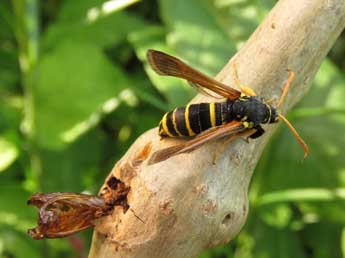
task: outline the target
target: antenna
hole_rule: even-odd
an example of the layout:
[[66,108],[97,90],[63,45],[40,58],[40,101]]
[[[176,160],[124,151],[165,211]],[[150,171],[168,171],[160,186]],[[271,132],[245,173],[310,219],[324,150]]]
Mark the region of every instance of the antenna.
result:
[[278,115],[281,120],[286,124],[291,131],[293,135],[298,142],[301,146],[303,148],[304,152],[303,160],[305,160],[309,153],[309,150],[307,145],[292,125],[283,115],[279,113]]
[[[309,150],[307,145],[303,140],[289,121],[280,113],[278,113],[278,117],[286,124],[292,133],[295,138],[301,146],[303,148],[304,152],[303,160],[305,160],[309,153]],[[286,96],[291,83],[295,77],[295,73],[290,69],[288,69],[289,75],[289,77],[284,86],[282,94],[279,100],[277,105],[277,109],[279,109],[284,100]]]
[[293,81],[295,77],[295,73],[290,69],[287,69],[287,70],[289,73],[289,77],[284,86],[282,94],[279,100],[277,105],[277,109],[279,109],[284,100],[286,96],[292,81]]

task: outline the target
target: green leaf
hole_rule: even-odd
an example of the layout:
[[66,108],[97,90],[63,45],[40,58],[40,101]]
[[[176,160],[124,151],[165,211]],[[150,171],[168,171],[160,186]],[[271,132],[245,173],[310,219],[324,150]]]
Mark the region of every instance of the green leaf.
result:
[[258,223],[253,227],[252,231],[254,235],[254,246],[252,250],[252,257],[272,257],[289,258],[291,257],[302,258],[306,257],[304,253],[303,247],[301,242],[298,237],[296,232],[291,231],[287,229],[278,229],[270,227],[260,223]]
[[267,193],[261,196],[258,200],[258,205],[265,205],[278,202],[301,201],[326,201],[345,200],[345,188],[331,189],[325,189],[319,188],[309,189],[305,188],[303,189],[295,189],[279,191]]
[[203,252],[199,257],[200,258],[212,258],[233,257],[233,253],[232,250],[229,245],[221,245],[223,246],[218,246],[209,250]]
[[[106,47],[118,44],[126,40],[129,32],[142,29],[145,24],[145,22],[138,17],[133,16],[122,11],[110,14],[102,17],[92,22],[87,21],[87,13],[83,12],[84,16],[82,20],[75,22],[58,21],[49,27],[43,38],[43,45],[45,49],[49,49],[67,41],[78,42],[85,44],[89,44],[93,46]],[[65,3],[71,2],[75,2],[73,1],[68,1]]]
[[[133,76],[131,79],[133,87],[133,90],[136,96],[136,97],[162,111],[165,111],[169,109],[168,104],[164,101],[162,96],[152,87],[152,85],[151,81],[147,78],[146,74],[141,74],[138,76]],[[172,100],[175,102],[175,99]]]
[[160,2],[162,17],[171,30],[167,37],[168,46],[176,51],[177,55],[181,57],[195,67],[211,75],[215,75],[235,52],[236,48],[234,42],[229,38],[224,29],[217,21],[217,14],[214,10],[213,6],[207,1],[191,0],[187,1],[179,0],[161,0]]
[[129,38],[131,43],[134,45],[138,58],[144,63],[147,74],[154,85],[158,90],[161,93],[165,96],[168,103],[168,107],[171,109],[179,106],[184,105],[193,97],[195,93],[192,88],[180,79],[163,76],[156,74],[152,69],[147,62],[146,58],[146,54],[148,49],[159,49],[159,50],[171,53],[173,51],[165,46],[164,41],[165,32],[162,27],[156,27],[148,27],[144,30],[139,31],[131,33]]
[[2,253],[0,252],[1,257],[15,257],[20,258],[35,257],[39,258],[40,257],[45,257],[41,255],[41,251],[38,247],[41,243],[35,242],[27,236],[21,233],[12,230],[11,228],[0,225],[0,247],[2,244],[3,248]]
[[342,228],[341,233],[341,240],[340,238],[341,244],[341,249],[342,257],[345,257],[345,228]]
[[96,194],[98,185],[93,182],[95,176],[100,174],[102,171],[105,175],[109,170],[101,171],[98,165],[103,161],[103,156],[102,146],[104,146],[106,139],[102,135],[99,130],[94,129],[84,135],[62,150],[47,150],[41,151],[41,159],[44,172],[42,176],[42,190],[45,192],[81,192],[86,190],[93,191],[92,194]]
[[341,225],[329,223],[317,223],[308,225],[303,235],[304,243],[305,247],[313,251],[313,258],[336,257],[341,257],[341,247],[340,243],[341,233]]
[[[76,139],[80,134],[84,133],[98,122],[103,111],[102,106],[115,97],[123,89],[129,86],[128,82],[120,69],[110,63],[102,52],[97,48],[89,45],[68,42],[70,43],[62,44],[51,52],[45,54],[42,58],[40,64],[40,76],[35,91],[36,128],[37,126],[36,136],[38,143],[49,148],[61,148],[66,144]],[[116,102],[111,108],[116,108]]]
[[[303,224],[308,223],[312,223],[323,219],[337,223],[345,223],[344,215],[345,205],[345,188],[331,189],[314,188],[312,189],[302,188],[304,189],[294,189],[278,191],[267,193],[259,197],[255,203],[260,209],[261,213],[260,214],[265,222],[271,225],[287,225],[287,223],[291,218],[292,209],[284,203],[289,202],[293,202],[297,203],[297,206],[304,215],[303,221],[298,222]],[[285,207],[285,212],[284,209],[277,210],[277,208],[282,206]],[[277,211],[281,211],[278,214]],[[285,224],[280,222],[286,222]]]
[[28,207],[26,203],[30,196],[30,193],[24,191],[22,187],[16,185],[16,182],[11,181],[7,181],[5,185],[0,186],[0,204],[2,208],[0,212],[0,225],[4,225],[12,227],[18,231],[25,233],[27,229],[36,223],[36,211]]
[[287,228],[280,228],[268,226],[264,223],[255,215],[249,221],[239,235],[234,241],[235,246],[234,257],[239,258],[249,258],[258,257],[262,258],[275,257],[297,257],[299,258],[310,257],[306,255],[305,256],[304,243],[305,242],[301,241],[300,232],[293,231]]
[[231,38],[240,45],[244,43],[247,40],[267,14],[272,8],[276,2],[275,0],[255,1],[257,0],[216,0],[215,3],[218,24],[222,27],[227,34]]
[[0,136],[0,172],[4,171],[5,170],[17,159],[19,152],[16,145],[9,141],[5,138]]
[[19,80],[20,71],[19,70],[19,65],[18,63],[16,49],[14,49],[14,46],[10,46],[9,49],[0,49],[0,95],[4,90],[5,92],[4,88],[10,92],[14,92],[16,84]]
[[276,204],[275,205],[271,205],[264,207],[263,207],[259,210],[260,214],[260,216],[266,224],[279,228],[286,228],[289,224],[291,220],[292,216],[292,211],[288,204]]
[[86,21],[94,22],[101,18],[107,17],[127,7],[140,1],[141,0],[121,0],[123,1],[113,0],[76,0],[72,1],[65,1],[59,13],[58,22],[63,23],[70,24],[77,23],[81,24]]

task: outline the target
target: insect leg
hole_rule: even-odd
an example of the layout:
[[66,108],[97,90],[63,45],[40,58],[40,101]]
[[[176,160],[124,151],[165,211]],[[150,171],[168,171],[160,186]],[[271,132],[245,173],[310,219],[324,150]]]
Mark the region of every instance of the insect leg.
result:
[[304,155],[303,160],[307,157],[309,153],[309,149],[307,145],[304,141],[299,135],[296,130],[292,125],[282,114],[278,114],[279,117],[288,127],[299,144],[300,144],[304,151]]
[[245,86],[241,84],[238,76],[237,67],[235,63],[233,63],[233,71],[234,81],[235,83],[242,93],[248,96],[256,96],[256,94],[253,89],[252,90],[249,86]]
[[270,99],[266,101],[265,99],[264,103],[270,105],[278,103],[277,102],[276,103],[277,99],[273,97],[274,98],[270,98]]
[[277,109],[279,109],[287,94],[287,93],[292,81],[294,80],[295,74],[291,69],[288,69],[289,75],[289,76],[283,88],[283,91],[281,96],[279,100],[277,105]]
[[259,125],[255,127],[256,131],[252,134],[249,136],[248,137],[252,139],[258,138],[259,137],[265,133],[265,130]]

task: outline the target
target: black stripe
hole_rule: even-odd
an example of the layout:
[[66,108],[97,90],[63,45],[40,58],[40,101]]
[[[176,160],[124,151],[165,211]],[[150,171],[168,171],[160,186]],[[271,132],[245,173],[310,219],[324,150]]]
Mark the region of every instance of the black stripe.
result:
[[185,136],[189,136],[188,129],[187,131],[185,120],[185,107],[180,107],[176,109],[175,114],[175,120],[177,127],[178,131],[183,135]]
[[221,107],[222,111],[222,117],[223,123],[227,123],[228,122],[227,119],[227,112],[228,114],[227,109],[228,106],[226,101],[224,102],[222,102],[221,105],[222,109]]
[[211,127],[210,114],[209,107],[210,109],[210,104],[208,103],[200,103],[199,106],[199,118],[201,126],[201,130],[204,131],[210,128]]
[[177,136],[178,136],[178,134],[175,129],[173,125],[173,120],[172,122],[173,116],[172,117],[173,113],[171,110],[167,115],[166,124],[169,131],[172,135]]
[[215,103],[215,108],[216,124],[217,126],[222,125],[222,118],[221,114],[222,110],[221,107],[222,103]]
[[226,100],[228,101],[222,103],[222,107],[223,117],[224,121],[223,122],[227,123],[232,121],[237,118],[236,117],[235,114],[233,110],[233,105],[234,101],[230,100]]
[[190,126],[194,133],[198,134],[201,132],[199,116],[200,110],[200,104],[193,104],[189,106],[189,118]]

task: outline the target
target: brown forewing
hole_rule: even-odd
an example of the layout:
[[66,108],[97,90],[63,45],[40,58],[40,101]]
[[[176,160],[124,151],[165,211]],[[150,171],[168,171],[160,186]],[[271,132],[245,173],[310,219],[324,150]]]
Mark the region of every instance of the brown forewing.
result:
[[148,50],[147,54],[147,58],[153,70],[157,72],[158,74],[163,75],[178,77],[187,80],[194,87],[198,89],[203,93],[207,95],[211,95],[205,91],[205,89],[209,90],[226,98],[233,99],[239,98],[241,93],[237,90],[222,83],[196,70],[177,58],[162,52],[154,50]]
[[244,128],[241,122],[234,121],[227,124],[212,128],[209,129],[198,135],[194,138],[180,144],[162,149],[153,153],[148,163],[150,165],[166,160],[176,155],[190,152],[198,148],[208,142],[224,137],[232,135],[235,136],[238,134],[248,130],[248,129]]

